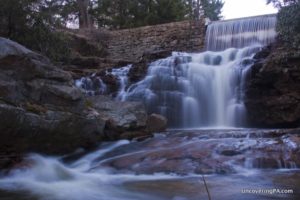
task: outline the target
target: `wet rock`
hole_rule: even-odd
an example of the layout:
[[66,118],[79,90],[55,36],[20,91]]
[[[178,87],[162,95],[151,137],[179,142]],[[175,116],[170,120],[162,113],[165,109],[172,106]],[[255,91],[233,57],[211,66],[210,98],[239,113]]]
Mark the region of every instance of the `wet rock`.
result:
[[102,81],[106,84],[107,88],[107,92],[111,94],[118,92],[119,88],[119,81],[117,77],[111,74],[105,74],[107,73],[103,74],[103,73],[98,77],[100,77]]
[[[141,103],[133,102],[115,102],[111,98],[102,96],[94,97],[87,97],[82,94],[81,90],[75,87],[72,77],[69,73],[55,66],[45,57],[33,52],[14,42],[0,37],[0,116],[1,120],[0,127],[0,146],[7,145],[16,152],[21,154],[30,151],[55,154],[69,153],[80,147],[87,148],[92,148],[105,138],[107,139],[107,132],[117,136],[113,139],[119,139],[121,134],[125,132],[144,132],[146,127],[147,115],[144,107]],[[0,149],[0,154],[4,152],[4,149]]]
[[274,158],[258,157],[259,158],[254,158],[252,161],[252,166],[253,168],[266,169],[277,169],[281,167],[280,164],[280,160],[278,163],[278,159]]
[[298,135],[287,135],[289,136],[284,136],[283,139],[284,144],[286,145],[289,150],[296,151],[300,151],[300,136]]
[[68,86],[54,85],[50,85],[49,87],[48,85],[48,90],[54,94],[54,95],[62,97],[69,100],[75,101],[80,99],[84,96],[83,95],[80,90],[77,87],[71,86],[72,87]]
[[[171,133],[165,134],[165,137],[156,137],[150,138],[141,142],[134,142],[116,149],[103,156],[101,165],[122,171],[149,174],[161,172],[169,173],[186,174],[196,173],[197,174],[230,174],[240,172],[244,172],[249,169],[269,169],[292,168],[299,166],[300,162],[300,152],[286,146],[287,141],[283,143],[282,139],[288,139],[292,132],[297,132],[298,129],[285,131],[285,136],[279,135],[265,138],[263,137],[248,138],[247,135],[248,130],[235,130],[234,132],[239,135],[243,135],[243,138],[235,137],[227,133],[232,131],[221,130],[215,131],[205,130],[201,131],[183,132],[172,131]],[[255,130],[258,132],[262,131],[265,135],[272,135],[275,130]],[[207,138],[203,138],[202,135],[207,135]]]
[[33,113],[24,109],[5,104],[0,104],[0,116],[2,120],[0,127],[1,137],[1,145],[9,145],[17,152],[35,151],[49,153],[65,153],[70,152],[81,146],[82,147],[89,148],[97,144],[97,141],[101,141],[103,134],[105,122],[99,116],[88,113],[80,115],[75,115],[71,113],[52,110],[49,110],[45,113]]
[[137,141],[141,141],[151,137],[151,133],[150,135],[149,132],[145,131],[127,131],[129,132],[125,132],[120,135],[120,139],[125,139],[129,140],[136,139]]
[[221,150],[219,153],[226,156],[232,156],[236,155],[241,154],[241,152],[237,150],[231,149],[223,149],[225,150]]
[[267,58],[270,54],[272,49],[272,46],[271,45],[267,46],[261,49],[262,50],[257,53],[256,54],[254,57],[254,59],[260,60],[261,59]]
[[149,64],[154,61],[163,58],[165,58],[171,55],[171,51],[164,51],[160,50],[162,51],[153,51],[145,52],[139,62],[133,63],[128,75],[131,82],[136,82],[143,79],[145,76],[147,72]]
[[106,121],[106,127],[107,129],[116,131],[121,133],[134,130],[141,130],[145,128],[147,120],[147,115],[146,110],[143,104],[139,102],[124,102],[112,101],[109,97],[101,96],[90,97],[89,100],[91,103],[91,107],[97,111],[102,118],[102,119]]
[[276,44],[270,49],[263,50],[255,56],[256,60],[250,72],[251,76],[248,77],[247,84],[245,90],[245,103],[248,113],[248,117],[252,124],[256,126],[273,127],[298,127],[300,123],[300,51],[281,46],[280,44]]
[[147,130],[150,132],[161,132],[166,130],[167,126],[167,120],[164,116],[157,114],[152,114],[148,117],[147,122]]

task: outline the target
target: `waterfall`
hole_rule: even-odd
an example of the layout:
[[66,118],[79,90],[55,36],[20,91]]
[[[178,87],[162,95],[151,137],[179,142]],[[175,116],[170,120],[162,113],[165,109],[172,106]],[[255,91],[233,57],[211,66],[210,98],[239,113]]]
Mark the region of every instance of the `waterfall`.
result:
[[221,21],[217,21],[208,26],[206,34],[206,49],[212,51],[220,51],[224,50],[228,48],[240,48],[252,45],[258,44],[263,46],[268,44],[275,40],[276,34],[275,28],[276,24],[276,15],[272,14],[271,15],[267,15],[252,17],[237,19]]
[[174,52],[170,57],[156,61],[150,64],[146,77],[141,81],[135,84],[131,85],[123,96],[125,100],[133,100],[142,101],[145,103],[149,113],[160,113],[168,118],[170,127],[190,128],[193,127],[242,127],[247,125],[246,112],[243,100],[244,92],[245,79],[248,69],[251,67],[253,55],[260,50],[262,46],[266,45],[275,40],[276,33],[275,30],[276,18],[275,14],[234,20],[214,22],[208,26],[206,36],[206,47],[207,51],[199,53],[178,53]]
[[[244,103],[244,89],[247,73],[253,62],[252,57],[264,46],[274,41],[276,36],[275,25],[276,27],[276,15],[264,15],[260,16],[229,20],[212,22],[207,28],[205,42],[207,51],[198,53],[185,53],[173,52],[172,56],[167,58],[158,60],[150,64],[145,78],[139,82],[130,85],[127,76],[131,67],[131,65],[106,71],[106,75],[111,75],[117,79],[119,88],[115,97],[116,100],[124,101],[128,100],[133,101],[144,101],[149,113],[158,113],[164,115],[168,119],[170,127],[179,128],[206,127],[242,127],[247,126],[247,115]],[[105,85],[100,77],[93,75],[90,77],[85,77],[76,81],[76,85],[81,88],[88,94],[92,95],[109,93],[108,86]]]

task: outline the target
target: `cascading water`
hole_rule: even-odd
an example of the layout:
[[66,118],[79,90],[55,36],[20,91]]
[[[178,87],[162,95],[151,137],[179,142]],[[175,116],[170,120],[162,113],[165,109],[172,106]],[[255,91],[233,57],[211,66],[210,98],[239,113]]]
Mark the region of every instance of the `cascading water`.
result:
[[210,51],[220,51],[225,50],[229,48],[241,48],[255,44],[258,44],[264,46],[274,41],[276,34],[275,28],[276,24],[276,15],[272,14],[273,15],[266,15],[246,18],[223,21],[217,21],[208,26],[206,34],[206,49]]
[[274,40],[276,35],[275,31],[276,15],[269,15],[257,17],[241,19],[232,21],[216,22],[208,26],[206,38],[206,46],[208,50],[214,50],[201,53],[175,53],[170,57],[152,63],[149,67],[147,75],[145,79],[129,87],[126,96],[125,100],[140,100],[144,101],[148,109],[149,113],[158,113],[168,117],[170,127],[190,128],[193,127],[238,127],[246,125],[246,112],[243,100],[243,91],[246,74],[251,64],[253,55],[260,50],[262,46],[267,44]]
[[91,96],[100,94],[104,94],[106,92],[107,88],[106,84],[102,81],[103,80],[95,75],[97,74],[92,74],[92,76],[88,77],[83,77],[75,81],[75,85],[83,90],[87,95],[91,95]]
[[[91,96],[102,94],[106,94],[110,92],[108,87],[101,78],[94,73],[91,76],[83,77],[75,81],[75,85],[79,88],[81,88],[84,93]],[[110,76],[110,75],[117,78],[117,82],[119,86],[119,89],[115,98],[117,100],[124,101],[126,96],[126,88],[128,85],[128,78],[127,76],[132,65],[127,65],[127,66],[116,68],[111,69],[111,71],[106,70],[105,72],[105,76]]]
[[118,100],[124,101],[126,97],[126,87],[128,84],[128,79],[127,75],[128,75],[130,68],[131,70],[132,65],[127,65],[127,66],[119,68],[115,68],[109,73],[111,74],[118,78],[119,82],[119,90],[117,95],[116,98]]

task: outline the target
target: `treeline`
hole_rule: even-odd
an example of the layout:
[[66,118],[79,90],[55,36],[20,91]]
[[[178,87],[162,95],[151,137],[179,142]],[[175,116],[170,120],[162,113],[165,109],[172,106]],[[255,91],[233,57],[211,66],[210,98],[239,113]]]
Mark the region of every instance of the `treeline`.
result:
[[203,15],[213,20],[219,19],[223,5],[222,0],[0,0],[0,36],[12,39],[32,49],[40,52],[55,60],[61,60],[66,57],[68,57],[69,49],[65,35],[61,32],[55,30],[77,25],[81,28],[98,28],[117,29],[128,28],[165,23],[187,19],[196,19]]
[[46,25],[55,27],[59,26],[63,27],[69,24],[73,24],[78,21],[80,28],[103,27],[116,29],[123,28],[127,28],[165,23],[187,19],[192,19],[199,18],[200,15],[204,15],[212,20],[216,20],[220,18],[221,10],[223,6],[222,0],[0,0],[0,17],[1,28],[5,28],[9,34],[22,24],[27,25],[31,25],[36,24],[38,20]]
[[95,23],[100,27],[123,28],[127,28],[165,23],[187,19],[196,19],[203,15],[204,15],[212,20],[219,20],[222,8],[224,3],[220,0],[126,0],[98,0],[96,5],[91,4],[90,9],[90,14]]

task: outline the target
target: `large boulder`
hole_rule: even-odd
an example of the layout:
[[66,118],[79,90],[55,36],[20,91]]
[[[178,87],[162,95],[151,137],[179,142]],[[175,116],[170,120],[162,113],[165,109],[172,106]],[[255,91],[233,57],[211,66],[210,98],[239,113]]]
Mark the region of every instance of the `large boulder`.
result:
[[115,102],[109,97],[102,96],[90,97],[85,96],[80,89],[76,87],[70,73],[63,70],[53,65],[46,57],[31,51],[20,45],[12,41],[0,37],[0,117],[1,121],[0,126],[0,155],[12,154],[17,154],[31,151],[35,151],[45,153],[58,154],[71,152],[80,147],[87,148],[93,148],[101,141],[107,139],[119,139],[122,133],[135,132],[145,132],[146,127],[147,115],[144,107],[141,103],[133,102]]
[[255,63],[252,67],[247,82],[245,96],[245,102],[248,112],[249,120],[256,126],[273,127],[278,126],[276,127],[300,126],[300,51],[280,46],[278,44],[264,49],[254,57],[256,59]]
[[128,102],[112,101],[109,97],[100,95],[98,96],[88,98],[90,108],[97,112],[106,123],[105,131],[106,135],[109,139],[118,139],[122,133],[133,131],[144,131],[146,127],[147,117],[146,109],[142,103],[138,102]]
[[93,147],[96,141],[101,141],[105,123],[98,115],[87,113],[80,115],[76,115],[72,113],[46,109],[44,113],[36,113],[25,108],[22,108],[2,103],[0,105],[0,114],[1,122],[0,129],[1,135],[0,146],[5,149],[0,149],[1,153],[6,151],[6,148],[12,149],[16,153],[34,151],[54,154],[71,152],[80,147],[87,148]]
[[147,130],[150,132],[161,132],[165,130],[166,130],[167,126],[167,120],[164,116],[157,114],[154,113],[152,114],[148,117],[147,124]]
[[84,99],[82,92],[75,86],[70,74],[56,67],[45,57],[29,50],[22,46],[8,39],[0,38],[0,116],[1,120],[0,127],[1,155],[7,149],[11,149],[17,153],[32,151],[48,153],[65,153],[70,152],[80,147],[91,147],[96,145],[103,137],[105,122],[103,119],[86,108],[83,103]]

